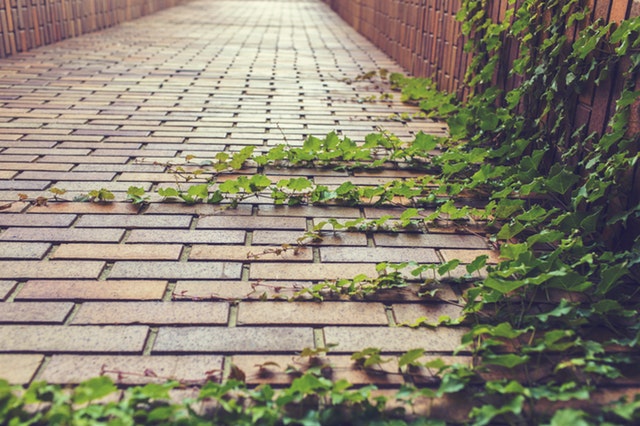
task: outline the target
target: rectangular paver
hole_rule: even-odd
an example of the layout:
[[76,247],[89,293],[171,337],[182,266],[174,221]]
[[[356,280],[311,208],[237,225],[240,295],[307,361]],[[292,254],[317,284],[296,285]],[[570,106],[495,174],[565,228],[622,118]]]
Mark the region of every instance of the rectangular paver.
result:
[[217,327],[160,327],[152,352],[153,353],[176,353],[201,352],[224,353],[251,352],[296,352],[308,347],[313,347],[314,342],[312,329],[307,327],[289,327],[285,328],[267,327],[237,327],[233,328]]
[[16,300],[159,300],[163,298],[168,284],[167,280],[137,280],[117,281],[113,280],[107,281],[85,280],[31,280],[26,282],[16,296]]
[[329,264],[286,263],[253,263],[250,267],[250,279],[291,280],[331,280],[345,278],[349,279],[361,274],[364,274],[370,277],[377,277],[378,275],[374,264],[341,263]]
[[64,261],[0,261],[0,278],[20,279],[61,278],[76,278],[81,279],[98,278],[105,266],[105,262],[97,261],[84,261],[80,262]]
[[182,324],[186,325],[193,324],[226,324],[228,320],[229,305],[225,302],[85,302],[73,318],[72,324],[171,324],[175,325]]
[[66,318],[73,308],[73,303],[65,302],[17,302],[13,303],[0,303],[0,323],[63,323]]
[[425,349],[426,351],[443,352],[452,352],[459,346],[461,338],[468,330],[461,328],[448,328],[442,327],[432,328],[384,327],[334,327],[324,327],[324,332],[326,344],[337,344],[332,352],[356,352],[368,347],[378,348],[385,352],[402,352],[417,348]]
[[125,229],[118,229],[112,228],[106,229],[91,229],[87,228],[83,229],[71,228],[45,228],[41,229],[33,228],[9,228],[0,234],[0,241],[28,241],[51,242],[119,242],[125,233]]
[[0,259],[42,259],[48,251],[52,244],[44,243],[35,243],[13,242],[4,242],[0,244]]
[[145,262],[119,261],[115,263],[109,275],[109,279],[239,279],[241,276],[242,264],[229,262],[173,262],[151,261]]
[[121,215],[113,214],[108,216],[102,215],[85,215],[79,218],[76,224],[77,228],[84,228],[88,227],[95,228],[111,228],[115,227],[136,228],[188,228],[191,223],[192,217],[185,215]]
[[358,325],[384,325],[388,323],[384,305],[380,303],[338,302],[240,302],[238,309],[238,325],[329,325],[343,324]]
[[245,231],[237,230],[165,230],[160,229],[156,230],[133,229],[127,239],[127,243],[163,243],[208,244],[243,244],[245,241]]
[[30,352],[34,351],[43,352],[100,352],[141,353],[149,330],[146,326],[74,326],[42,325],[37,326],[19,325],[0,325],[0,346],[6,352]]
[[53,259],[89,259],[112,260],[178,260],[182,251],[182,246],[173,244],[154,245],[150,244],[61,244],[50,257]]
[[11,384],[28,384],[34,376],[44,359],[44,355],[36,354],[0,354],[0,377],[6,380]]
[[115,355],[54,355],[51,359],[42,373],[41,379],[51,383],[79,383],[100,375],[105,375],[118,384],[133,385],[140,385],[148,383],[163,383],[169,380],[177,380],[187,384],[201,384],[209,378],[219,379],[222,366],[223,357],[214,355],[153,356]]

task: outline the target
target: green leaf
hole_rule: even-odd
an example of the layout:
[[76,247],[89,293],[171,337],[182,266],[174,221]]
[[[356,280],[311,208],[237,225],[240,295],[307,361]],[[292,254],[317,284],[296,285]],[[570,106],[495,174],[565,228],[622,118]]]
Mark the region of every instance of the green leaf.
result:
[[73,398],[74,403],[78,404],[82,404],[102,398],[117,391],[118,389],[110,378],[106,376],[99,376],[81,383],[74,389]]
[[550,177],[545,181],[545,185],[551,190],[560,194],[566,194],[570,188],[571,188],[581,179],[577,175],[558,164],[555,164],[551,169],[549,173]]
[[407,365],[414,365],[415,362],[424,355],[424,349],[412,349],[405,353],[399,358],[398,362],[399,368]]
[[529,355],[505,354],[487,354],[481,358],[485,364],[495,365],[504,367],[508,368],[512,368],[525,363],[529,360]]

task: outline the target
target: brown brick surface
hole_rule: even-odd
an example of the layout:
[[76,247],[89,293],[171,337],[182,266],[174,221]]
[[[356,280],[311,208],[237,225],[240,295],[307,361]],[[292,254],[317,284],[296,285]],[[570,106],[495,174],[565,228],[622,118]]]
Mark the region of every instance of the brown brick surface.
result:
[[106,263],[98,261],[84,261],[80,262],[62,261],[0,261],[0,278],[21,279],[74,278],[79,279],[98,278]]
[[304,218],[292,217],[250,217],[240,216],[231,218],[231,217],[208,216],[201,218],[197,225],[197,229],[242,229],[246,230],[261,229],[280,229],[301,230],[306,230],[306,221]]
[[2,300],[6,299],[8,295],[15,287],[17,283],[16,281],[6,281],[2,280],[4,281],[0,281],[0,300]]
[[222,353],[253,352],[255,353],[288,352],[300,351],[305,348],[314,346],[313,329],[304,327],[291,327],[286,329],[273,327],[239,327],[235,328],[215,327],[161,327],[155,342],[152,353],[199,352]]
[[128,243],[174,243],[197,244],[244,244],[246,232],[241,230],[155,230],[133,229],[127,240]]
[[6,380],[11,384],[28,384],[34,376],[44,359],[44,355],[32,354],[0,354],[0,377]]
[[168,285],[168,281],[154,281],[150,280],[138,281],[134,280],[120,281],[112,280],[108,281],[64,280],[55,281],[51,280],[31,280],[26,282],[20,291],[16,296],[16,300],[161,300]]
[[322,262],[361,262],[368,263],[391,262],[402,263],[400,262],[414,261],[420,263],[439,263],[440,261],[434,249],[420,248],[393,248],[381,247],[376,249],[361,247],[320,247],[320,257]]
[[35,227],[67,227],[75,220],[76,216],[67,214],[53,215],[33,215],[17,214],[5,213],[0,215],[0,227],[26,226]]
[[376,233],[374,236],[375,245],[383,247],[417,247],[440,248],[468,248],[487,249],[487,244],[483,238],[477,236],[448,234],[429,234],[397,233],[393,234],[387,233]]
[[284,231],[256,230],[253,233],[252,243],[258,245],[279,245],[286,244],[293,245],[298,244],[299,240],[309,245],[324,245],[367,246],[367,238],[364,233],[350,232],[329,232],[321,234],[322,241],[314,241],[304,236],[304,232],[300,231]]
[[167,380],[177,380],[187,384],[201,384],[208,378],[219,378],[222,370],[223,357],[206,355],[170,356],[143,356],[93,355],[54,355],[46,366],[40,378],[50,383],[78,383],[100,375],[105,375],[111,378],[116,383],[126,385],[140,385],[148,383],[163,383]]
[[93,324],[151,324],[170,324],[177,325],[200,324],[227,324],[229,307],[226,302],[131,302],[87,302],[82,305],[72,320],[72,324],[84,325]]
[[254,280],[256,281],[178,281],[175,287],[172,297],[177,300],[184,299],[188,300],[213,299],[232,300],[285,299],[291,298],[296,293],[312,283],[308,282],[290,282],[268,281]]
[[85,215],[79,218],[76,224],[77,228],[111,228],[115,227],[136,228],[189,228],[192,219],[191,216],[183,215],[179,216],[175,215],[119,215],[113,214],[111,215]]
[[340,324],[347,325],[386,325],[388,322],[385,311],[385,307],[380,303],[336,302],[240,302],[238,309],[238,325],[336,325]]

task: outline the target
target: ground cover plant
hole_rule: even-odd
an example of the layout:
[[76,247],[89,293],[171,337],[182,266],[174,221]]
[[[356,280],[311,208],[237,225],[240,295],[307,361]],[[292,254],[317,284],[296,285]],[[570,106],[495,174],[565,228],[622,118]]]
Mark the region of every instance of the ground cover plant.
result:
[[[208,383],[193,400],[172,402],[169,391],[185,385],[174,383],[132,388],[110,403],[101,399],[122,392],[107,378],[96,378],[70,391],[38,382],[23,392],[0,382],[0,420],[9,424],[157,423],[198,424],[205,421],[224,424],[343,424],[346,415],[350,424],[442,424],[442,420],[412,417],[411,405],[419,399],[438,399],[451,395],[466,395],[470,424],[634,424],[640,420],[640,396],[629,393],[637,374],[640,325],[637,312],[640,259],[640,205],[632,190],[640,135],[630,130],[629,120],[640,93],[635,90],[640,68],[640,18],[613,24],[590,22],[586,2],[579,0],[526,0],[511,4],[503,22],[492,22],[484,0],[464,0],[460,14],[474,59],[468,70],[466,99],[439,92],[431,81],[377,72],[355,80],[379,79],[400,92],[403,100],[420,106],[423,115],[446,121],[450,132],[447,138],[420,133],[410,142],[383,132],[371,134],[360,144],[335,134],[308,138],[301,147],[282,145],[260,154],[250,147],[236,153],[221,153],[194,168],[172,167],[187,183],[157,192],[162,197],[192,203],[227,203],[232,207],[251,197],[271,197],[276,204],[391,204],[405,208],[399,219],[355,220],[347,224],[329,220],[301,239],[322,238],[325,227],[362,229],[419,228],[428,223],[466,224],[470,219],[488,228],[502,261],[490,266],[482,256],[465,266],[469,274],[482,270],[485,278],[468,283],[464,318],[454,321],[446,318],[413,326],[443,327],[463,321],[470,327],[458,348],[473,355],[473,366],[423,360],[424,348],[417,348],[399,357],[402,371],[424,367],[438,370],[438,382],[425,387],[407,385],[390,397],[373,397],[372,388],[352,388],[348,383],[328,381],[321,368],[300,375],[290,387],[276,391],[267,385],[250,390],[237,377],[222,384]],[[424,172],[420,178],[399,180],[376,186],[361,187],[347,181],[332,190],[301,176],[274,181],[262,172],[216,182],[217,175],[240,170],[245,164],[341,168],[348,169],[403,167]],[[408,285],[401,270],[418,276],[429,268],[442,275],[461,264],[457,260],[441,265],[422,265],[408,261],[400,265],[380,264],[378,276],[322,283],[305,291],[319,300],[334,292],[359,297],[376,291]],[[621,91],[608,127],[602,134],[573,126],[578,97],[591,87],[603,84],[614,74],[622,75]],[[493,84],[500,59],[512,44],[518,42],[521,54],[511,65],[511,77],[520,83],[506,92]],[[381,361],[380,350],[365,348],[353,356],[369,366]],[[150,196],[139,188],[131,188],[127,196],[133,203],[144,204]],[[107,201],[112,198],[107,189],[88,194],[86,200]],[[204,176],[209,180],[195,184],[188,181]],[[578,31],[575,43],[567,34]]]

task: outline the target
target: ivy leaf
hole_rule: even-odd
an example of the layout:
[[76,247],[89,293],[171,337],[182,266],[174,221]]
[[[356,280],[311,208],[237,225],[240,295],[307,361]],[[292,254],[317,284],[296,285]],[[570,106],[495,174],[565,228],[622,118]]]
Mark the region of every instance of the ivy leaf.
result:
[[78,404],[82,404],[102,398],[117,391],[118,389],[110,378],[106,376],[99,376],[83,382],[74,389],[73,398],[74,403]]
[[407,365],[413,365],[418,359],[424,355],[424,349],[412,349],[404,354],[399,358],[398,362],[399,368]]
[[579,176],[570,171],[558,164],[555,164],[551,169],[549,173],[550,177],[545,181],[545,185],[551,190],[560,194],[566,194],[568,190],[580,180]]
[[529,355],[505,354],[486,354],[482,359],[485,364],[495,365],[504,367],[509,368],[513,368],[519,365],[526,363],[529,359]]

